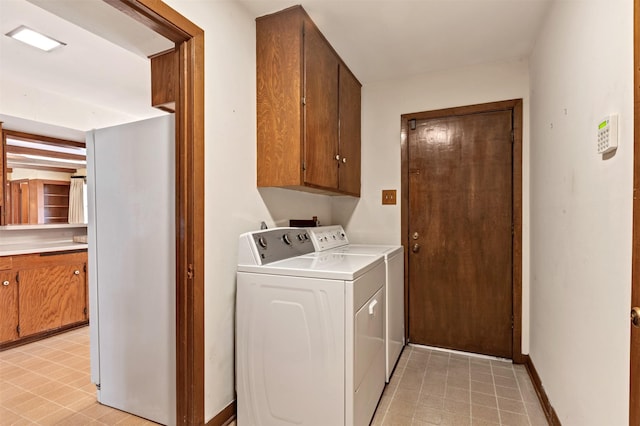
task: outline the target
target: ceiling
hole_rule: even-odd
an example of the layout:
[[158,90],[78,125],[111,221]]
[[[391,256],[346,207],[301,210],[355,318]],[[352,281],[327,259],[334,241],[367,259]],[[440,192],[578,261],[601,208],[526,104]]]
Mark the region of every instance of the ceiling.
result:
[[[299,2],[345,62],[363,84],[409,76],[439,70],[444,70],[484,63],[525,59],[530,53],[551,0],[303,0]],[[296,3],[280,0],[235,0],[245,6],[254,17],[277,11]]]
[[[529,55],[547,9],[551,0],[305,0],[299,1],[267,0],[229,0],[238,2],[253,16],[260,16],[296,4],[302,4],[322,32],[363,84],[482,63],[522,59]],[[142,118],[159,113],[150,107],[150,76],[147,56],[170,48],[170,42],[155,35],[100,0],[0,0],[0,79],[26,85],[32,85],[109,109],[118,110]],[[26,25],[68,44],[64,47],[46,54],[3,35],[20,25]],[[123,36],[114,40],[113,27]],[[71,22],[84,25],[89,31]]]
[[[9,82],[17,87],[34,87],[106,109],[123,113],[139,119],[163,114],[150,106],[150,68],[148,55],[172,48],[172,43],[140,25],[124,14],[100,0],[0,0],[0,77],[4,83]],[[67,45],[49,52],[44,52],[3,35],[21,25],[24,25],[65,43]],[[106,36],[123,35],[118,39],[108,40],[95,34]],[[84,22],[88,30],[70,22]],[[56,14],[35,5],[39,3]],[[29,124],[21,120],[20,125]]]

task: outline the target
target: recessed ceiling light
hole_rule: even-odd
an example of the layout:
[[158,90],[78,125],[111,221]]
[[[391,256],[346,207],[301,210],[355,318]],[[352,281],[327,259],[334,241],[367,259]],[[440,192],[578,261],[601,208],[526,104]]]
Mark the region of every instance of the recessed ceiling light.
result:
[[8,36],[32,46],[48,52],[56,48],[67,44],[49,37],[24,26],[20,26],[6,34]]

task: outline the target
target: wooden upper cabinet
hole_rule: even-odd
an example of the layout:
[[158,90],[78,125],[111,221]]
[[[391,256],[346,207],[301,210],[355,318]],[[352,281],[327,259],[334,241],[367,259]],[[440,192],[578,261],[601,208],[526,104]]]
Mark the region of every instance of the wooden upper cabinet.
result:
[[[28,206],[28,224],[68,223],[69,198],[70,194],[70,181],[65,181],[34,179],[31,179],[26,182],[26,189],[24,182],[16,182],[20,187],[20,191],[14,195],[15,197],[14,208],[12,213],[13,219],[19,218],[20,222],[13,221],[12,224],[24,223],[26,206]],[[24,201],[28,198],[28,204]]]
[[2,122],[0,122],[0,225],[6,225],[6,215],[7,215],[5,199],[5,192],[7,189],[5,167],[6,159],[4,153],[5,137],[4,133],[2,129]]
[[341,157],[339,161],[339,180],[340,188],[343,192],[354,195],[360,195],[361,175],[361,85],[355,77],[345,66],[341,64],[339,75],[339,150]]
[[[257,186],[262,187],[284,187],[306,191],[330,194],[360,195],[360,84],[311,20],[302,7],[295,6],[276,13],[256,19],[257,73]],[[349,129],[352,125],[358,128]]]
[[152,106],[171,113],[175,112],[175,103],[178,93],[179,71],[178,50],[166,52],[151,57],[151,84]]
[[338,147],[338,75],[339,62],[337,57],[322,35],[316,28],[309,26],[305,28],[304,41],[304,71],[305,81],[303,105],[305,109],[304,144],[304,180],[305,184],[328,188],[338,188],[338,178],[337,158],[339,154]]

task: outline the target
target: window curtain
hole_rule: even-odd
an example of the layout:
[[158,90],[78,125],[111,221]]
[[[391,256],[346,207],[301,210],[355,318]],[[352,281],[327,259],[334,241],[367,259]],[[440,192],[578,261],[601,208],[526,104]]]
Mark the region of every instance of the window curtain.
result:
[[72,178],[70,187],[69,202],[68,221],[70,224],[77,223],[87,223],[87,205],[86,184],[84,178]]

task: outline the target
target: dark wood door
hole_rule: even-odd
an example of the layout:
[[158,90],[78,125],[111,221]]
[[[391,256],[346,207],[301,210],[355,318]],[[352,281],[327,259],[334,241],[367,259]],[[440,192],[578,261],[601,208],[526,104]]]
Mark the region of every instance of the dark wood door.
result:
[[336,157],[338,153],[338,59],[329,45],[317,29],[310,25],[305,25],[304,44],[304,61],[305,73],[304,77],[305,97],[304,119],[305,123],[304,154],[305,161],[304,168],[304,179],[306,184],[328,188],[338,188],[338,169]]
[[512,358],[512,301],[512,188],[512,110],[508,110],[420,120],[415,121],[415,130],[409,131],[409,222],[409,337],[411,342],[508,358]]
[[339,79],[339,152],[340,156],[339,163],[339,189],[347,193],[360,196],[361,158],[361,85],[352,73],[344,66],[340,66]]

